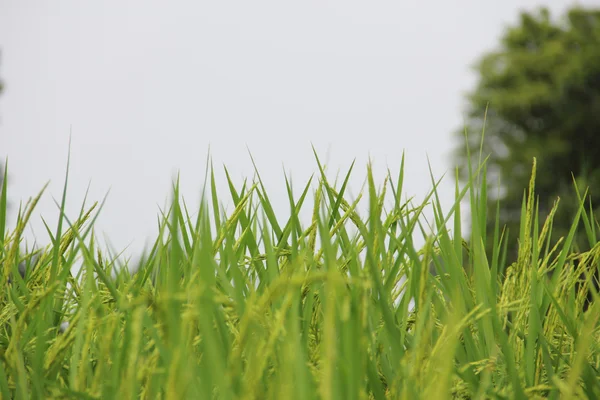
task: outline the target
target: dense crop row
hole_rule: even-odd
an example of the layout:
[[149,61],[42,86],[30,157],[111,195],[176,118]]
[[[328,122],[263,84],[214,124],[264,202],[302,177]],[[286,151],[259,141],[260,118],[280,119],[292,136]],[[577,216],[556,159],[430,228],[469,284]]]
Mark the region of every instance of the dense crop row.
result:
[[[47,229],[53,244],[36,252],[23,250],[22,234],[37,198],[21,210],[15,230],[6,231],[7,189],[4,185],[0,199],[0,355],[0,393],[3,398],[168,399],[241,398],[255,399],[514,398],[600,398],[598,320],[600,304],[590,282],[599,262],[598,226],[583,198],[570,235],[557,243],[550,242],[553,214],[539,221],[534,190],[535,171],[523,202],[521,231],[507,238],[500,227],[486,232],[486,211],[485,168],[473,169],[469,184],[456,188],[455,206],[442,210],[433,177],[431,193],[420,203],[402,201],[404,168],[397,176],[387,175],[379,187],[369,168],[365,190],[352,203],[345,198],[351,169],[341,182],[332,183],[317,158],[317,173],[297,195],[286,180],[291,217],[278,219],[260,179],[236,188],[229,179],[229,198],[235,206],[230,214],[223,211],[212,168],[207,177],[208,186],[200,206],[192,213],[180,197],[178,184],[174,185],[173,205],[159,218],[160,236],[140,264],[119,269],[114,259],[96,245],[92,229],[99,207],[84,207],[76,219],[63,214],[57,228]],[[576,253],[571,245],[577,227],[584,227],[592,250]],[[519,237],[519,259],[507,266],[505,244]],[[468,235],[463,226],[460,203],[468,204],[470,227]],[[304,207],[311,207],[312,219],[303,221],[299,214]],[[435,220],[424,223],[423,211],[432,212]],[[360,216],[358,205],[367,202],[368,214]],[[585,296],[591,290],[592,301],[584,312]],[[416,247],[416,236],[424,238],[424,245]],[[483,251],[492,242],[493,255]]]

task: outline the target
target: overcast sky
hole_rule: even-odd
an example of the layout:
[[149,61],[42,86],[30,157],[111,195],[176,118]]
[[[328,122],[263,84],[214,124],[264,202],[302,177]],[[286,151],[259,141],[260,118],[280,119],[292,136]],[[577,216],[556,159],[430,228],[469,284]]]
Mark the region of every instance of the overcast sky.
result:
[[[26,236],[48,244],[40,215],[54,227],[59,213],[53,199],[61,197],[70,133],[72,162],[67,208],[68,215],[75,218],[89,184],[89,199],[100,200],[111,190],[96,227],[119,251],[127,246],[134,255],[156,231],[156,216],[168,197],[173,175],[180,171],[184,195],[191,204],[199,198],[209,146],[216,166],[225,164],[237,180],[254,175],[247,147],[255,158],[279,213],[288,211],[282,168],[291,173],[297,188],[316,170],[311,143],[334,171],[345,170],[356,158],[358,171],[352,190],[358,192],[368,158],[374,160],[377,177],[382,180],[387,167],[397,172],[402,152],[406,151],[406,195],[421,199],[430,188],[427,156],[436,177],[449,173],[440,190],[446,205],[452,204],[453,186],[451,163],[452,132],[461,127],[465,92],[473,87],[476,78],[470,67],[483,53],[495,47],[505,26],[517,21],[519,10],[546,5],[555,13],[564,11],[573,1],[478,0],[380,1],[147,1],[54,1],[0,0],[0,76],[6,87],[0,98],[0,157],[9,157],[9,195],[14,205],[36,194],[47,181],[51,183]],[[582,5],[595,4],[594,0],[577,2]]]

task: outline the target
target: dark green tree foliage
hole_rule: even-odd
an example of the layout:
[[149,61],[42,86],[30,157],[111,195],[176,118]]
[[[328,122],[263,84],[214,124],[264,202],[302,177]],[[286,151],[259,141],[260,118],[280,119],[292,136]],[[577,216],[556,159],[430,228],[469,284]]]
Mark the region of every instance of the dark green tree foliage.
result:
[[[485,54],[476,67],[479,77],[477,88],[468,96],[467,135],[473,158],[477,157],[487,108],[483,156],[490,156],[488,163],[488,177],[493,186],[489,188],[489,221],[492,225],[496,210],[496,200],[500,197],[500,223],[510,231],[509,260],[515,258],[519,228],[519,218],[524,191],[530,177],[533,157],[537,157],[536,191],[539,195],[541,217],[547,214],[560,196],[560,206],[554,222],[554,239],[567,234],[578,206],[574,179],[582,194],[589,187],[589,198],[600,211],[600,9],[574,8],[559,22],[553,22],[547,9],[542,9],[535,13],[522,13],[518,24],[506,30],[498,50]],[[464,130],[460,130],[461,141],[457,156],[462,178],[466,177],[467,154],[464,144]],[[582,233],[576,241],[580,247],[590,246]]]

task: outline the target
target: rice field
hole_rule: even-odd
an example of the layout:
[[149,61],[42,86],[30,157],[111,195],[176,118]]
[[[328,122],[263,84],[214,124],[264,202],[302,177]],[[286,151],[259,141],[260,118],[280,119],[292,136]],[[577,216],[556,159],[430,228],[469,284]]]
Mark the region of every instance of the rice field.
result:
[[[61,199],[59,224],[46,229],[52,245],[31,251],[21,237],[43,191],[18,210],[7,207],[7,175],[0,195],[0,309],[0,397],[6,399],[438,399],[600,398],[600,302],[591,280],[600,260],[599,230],[584,193],[578,193],[581,205],[569,235],[554,243],[550,239],[555,208],[545,220],[539,219],[534,160],[531,182],[524,195],[520,231],[506,236],[495,215],[487,215],[486,163],[472,167],[469,182],[456,185],[454,206],[444,210],[437,192],[438,180],[431,175],[431,191],[424,199],[403,200],[404,158],[396,175],[374,176],[369,165],[363,191],[352,201],[346,193],[354,165],[337,181],[328,180],[326,168],[315,154],[315,173],[300,192],[294,193],[287,178],[281,188],[288,193],[290,214],[283,218],[276,213],[259,174],[236,187],[227,173],[229,192],[218,192],[214,169],[209,165],[201,203],[191,209],[180,195],[179,183],[174,181],[171,205],[158,215],[159,236],[140,263],[123,266],[96,242],[93,227],[103,204],[84,204],[79,215],[65,215],[65,196]],[[576,252],[572,245],[577,227],[583,227],[590,244],[590,251]],[[519,240],[518,260],[509,263],[505,254],[508,242]],[[18,219],[15,229],[7,229],[7,208]],[[485,228],[489,219],[496,220],[495,230]],[[222,205],[226,200],[235,206],[227,213]],[[583,307],[588,291],[593,301]],[[299,217],[308,207],[310,219]],[[427,222],[423,213],[434,215]],[[470,220],[468,231],[462,221]]]

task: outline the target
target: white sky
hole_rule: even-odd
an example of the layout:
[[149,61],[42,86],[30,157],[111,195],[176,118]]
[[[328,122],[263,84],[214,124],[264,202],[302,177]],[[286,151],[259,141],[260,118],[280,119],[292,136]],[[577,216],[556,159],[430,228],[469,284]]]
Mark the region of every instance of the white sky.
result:
[[[548,5],[556,14],[576,2],[563,0],[539,2],[522,0],[386,1],[170,1],[52,1],[0,0],[0,76],[6,87],[0,98],[0,158],[9,157],[11,212],[16,212],[18,202],[36,194],[47,181],[52,181],[27,233],[28,239],[48,244],[40,213],[54,229],[58,214],[53,198],[60,200],[66,165],[69,136],[72,128],[72,161],[67,208],[69,217],[76,217],[89,183],[91,200],[101,200],[110,189],[108,201],[96,226],[97,234],[105,233],[115,248],[134,255],[156,231],[156,216],[168,197],[173,176],[180,170],[184,197],[194,205],[202,185],[209,146],[216,166],[225,164],[237,180],[254,175],[247,145],[255,158],[278,211],[287,214],[288,207],[282,168],[291,173],[297,191],[316,169],[311,142],[333,171],[347,169],[354,158],[358,161],[352,193],[357,193],[370,155],[379,179],[383,179],[386,166],[398,170],[402,151],[406,151],[405,195],[421,199],[430,188],[427,156],[436,177],[450,173],[440,190],[446,205],[452,204],[453,184],[451,164],[452,132],[462,124],[463,94],[474,86],[475,76],[469,68],[483,53],[495,47],[505,25],[516,22],[519,10]],[[227,189],[219,169],[222,190]],[[578,1],[589,6],[595,1]]]

